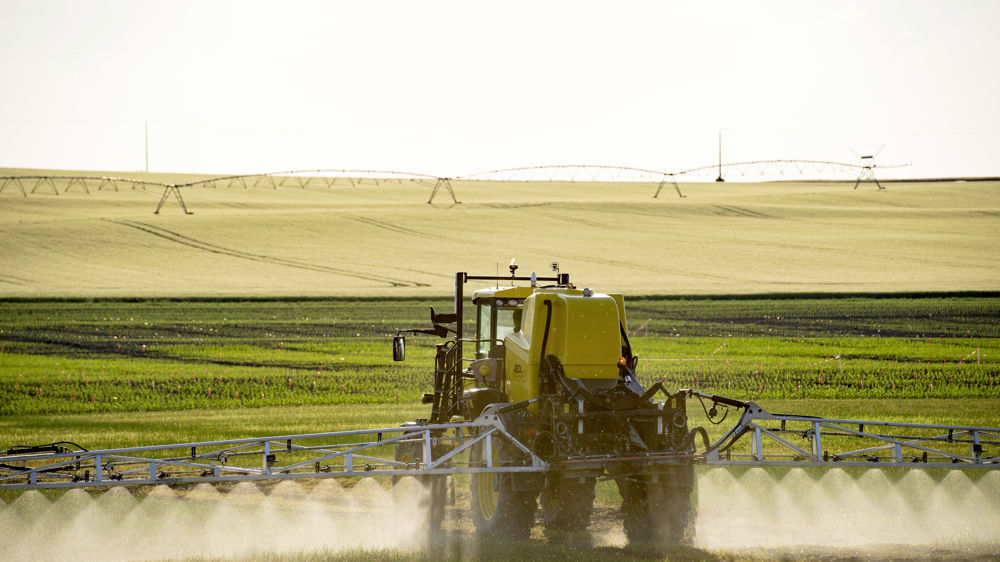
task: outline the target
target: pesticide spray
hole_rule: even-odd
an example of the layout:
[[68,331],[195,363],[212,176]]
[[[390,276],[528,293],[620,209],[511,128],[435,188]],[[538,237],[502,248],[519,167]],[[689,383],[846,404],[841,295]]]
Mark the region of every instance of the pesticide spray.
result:
[[769,470],[757,467],[741,471],[713,467],[701,473],[698,484],[697,546],[712,550],[812,548],[883,549],[897,545],[971,549],[977,552],[998,552],[1000,548],[1000,473],[993,471],[978,473],[958,470],[880,469],[831,469],[812,471],[800,468]]
[[310,490],[295,482],[283,481],[264,494],[255,484],[244,481],[225,493],[206,483],[181,493],[161,485],[140,497],[123,488],[114,488],[95,496],[74,488],[51,501],[38,491],[26,491],[7,506],[0,506],[0,527],[4,534],[0,560],[76,559],[81,560],[147,560],[198,556],[252,558],[254,553],[285,553],[389,548],[406,551],[426,545],[426,505],[424,489],[412,478],[402,478],[391,490],[387,490],[369,477],[346,489],[332,479],[320,481]]
[[[119,487],[93,495],[76,488],[48,498],[39,491],[26,491],[8,504],[0,504],[0,529],[4,530],[0,560],[71,558],[81,560],[144,560],[191,557],[224,557],[253,558],[255,553],[340,552],[361,549],[386,549],[403,552],[426,552],[435,538],[428,531],[428,495],[414,478],[402,478],[389,490],[372,478],[364,478],[347,488],[330,478],[311,486],[285,480],[264,491],[247,481],[223,491],[206,483],[181,491],[162,486],[137,494]],[[853,471],[843,470],[705,468],[699,471],[695,547],[709,551],[794,552],[842,549],[883,554],[899,545],[989,554],[1000,552],[1000,473],[873,469]],[[596,546],[625,546],[619,521],[593,521],[590,530]]]

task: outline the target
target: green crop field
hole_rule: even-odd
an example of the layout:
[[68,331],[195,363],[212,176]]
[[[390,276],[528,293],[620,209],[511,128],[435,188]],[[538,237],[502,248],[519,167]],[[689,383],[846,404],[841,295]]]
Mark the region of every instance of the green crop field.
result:
[[[130,414],[158,411],[218,410],[278,406],[317,406],[371,404],[414,404],[430,387],[434,337],[412,338],[407,362],[392,363],[388,341],[397,328],[425,326],[428,306],[448,309],[444,300],[325,299],[304,301],[9,301],[0,305],[0,414],[15,426],[31,417],[104,412]],[[753,400],[833,399],[840,400],[888,399],[985,400],[1000,403],[1000,347],[995,319],[1000,315],[1000,297],[975,297],[762,299],[686,299],[639,298],[629,300],[631,341],[640,358],[639,376],[647,386],[661,380],[670,389],[691,388]],[[994,411],[961,409],[969,424],[998,425]]]
[[[0,447],[68,440],[86,447],[115,447],[390,426],[428,415],[428,407],[415,402],[420,393],[430,389],[433,338],[411,338],[407,363],[392,363],[389,342],[395,327],[425,325],[428,305],[447,310],[447,299],[317,299],[313,300],[16,300],[0,302]],[[1000,404],[995,380],[1000,380],[996,327],[1000,296],[911,297],[629,299],[630,337],[640,359],[640,374],[646,385],[663,379],[669,388],[691,387],[757,401],[770,411],[857,419],[997,426]],[[454,524],[425,551],[400,549],[265,553],[271,559],[404,559],[464,556],[503,557],[510,547],[471,541],[466,517],[468,482],[458,477]],[[516,546],[518,552],[537,559],[662,558],[702,559],[708,556],[742,560],[782,554],[780,549],[738,554],[683,547],[664,552],[545,542],[537,532],[532,542]],[[618,529],[617,510],[620,501],[612,481],[598,485],[594,528],[599,538]],[[696,402],[690,404],[691,424],[705,424],[714,439],[734,421],[710,426]],[[51,491],[52,506],[78,506],[81,497]],[[981,554],[988,545],[967,552],[956,548],[936,552],[949,557]],[[0,502],[20,506],[18,492],[3,492]],[[52,520],[58,532],[68,523]]]

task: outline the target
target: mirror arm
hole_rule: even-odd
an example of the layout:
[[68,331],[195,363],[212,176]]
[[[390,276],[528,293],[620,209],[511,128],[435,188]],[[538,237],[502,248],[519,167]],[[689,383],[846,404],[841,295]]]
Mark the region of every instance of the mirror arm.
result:
[[436,324],[433,328],[427,329],[403,329],[397,330],[396,335],[409,334],[423,334],[436,335],[443,338],[447,336],[449,332],[457,334],[457,330],[442,325]]

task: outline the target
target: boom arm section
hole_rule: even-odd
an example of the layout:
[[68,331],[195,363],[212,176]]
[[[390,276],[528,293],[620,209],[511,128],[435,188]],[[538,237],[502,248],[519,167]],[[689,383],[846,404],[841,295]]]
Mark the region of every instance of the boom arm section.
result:
[[[17,489],[172,484],[202,482],[372,476],[431,475],[483,472],[542,472],[589,463],[612,465],[625,461],[674,462],[682,458],[711,465],[774,466],[866,466],[935,467],[974,469],[1000,469],[1000,428],[848,420],[768,413],[757,404],[685,389],[677,393],[712,403],[711,417],[719,417],[718,406],[743,410],[738,423],[700,453],[663,458],[653,455],[628,459],[605,455],[592,458],[574,458],[555,468],[514,435],[504,419],[505,412],[524,408],[524,402],[496,408],[471,422],[426,425],[114,449],[77,451],[46,446],[35,449],[15,448],[0,452],[0,489]],[[517,463],[480,466],[465,460],[461,454],[477,444],[486,448],[505,446],[519,455]],[[417,463],[408,464],[392,457],[397,444],[410,441],[425,452]]]
[[687,390],[689,396],[713,402],[711,410],[705,409],[710,419],[718,416],[717,405],[744,410],[737,424],[707,448],[704,462],[715,465],[866,466],[878,465],[962,468],[1000,468],[1000,428],[851,420],[770,413],[755,403]]
[[[299,479],[311,478],[426,475],[484,472],[543,472],[549,466],[509,433],[497,416],[470,422],[275,436],[112,449],[71,451],[66,449],[29,451],[19,447],[0,452],[0,490],[50,488],[94,487]],[[489,463],[484,466],[476,466],[457,456],[477,445],[488,449],[503,446],[520,452],[522,458],[517,464]],[[416,462],[403,462],[394,457],[395,447],[404,443],[419,447],[424,453]]]

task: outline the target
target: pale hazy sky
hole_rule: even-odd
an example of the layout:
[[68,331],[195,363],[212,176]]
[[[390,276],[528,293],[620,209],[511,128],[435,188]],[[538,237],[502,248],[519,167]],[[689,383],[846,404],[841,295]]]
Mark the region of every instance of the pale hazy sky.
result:
[[140,171],[144,166],[144,122],[150,122],[150,170],[235,173],[322,168],[401,170],[452,176],[494,168],[544,164],[613,164],[673,171],[715,162],[717,130],[723,129],[725,160],[778,159],[857,160],[851,149],[868,154],[885,144],[879,163],[914,162],[894,176],[1000,175],[1000,1],[747,2],[416,2],[0,1],[0,166]]

